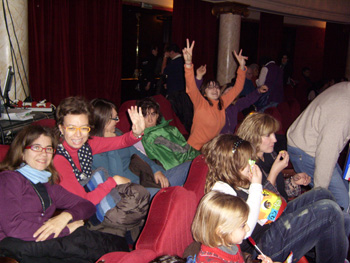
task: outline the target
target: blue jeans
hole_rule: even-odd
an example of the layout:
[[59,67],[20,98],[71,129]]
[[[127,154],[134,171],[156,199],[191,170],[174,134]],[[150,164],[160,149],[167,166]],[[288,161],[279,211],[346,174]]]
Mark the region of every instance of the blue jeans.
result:
[[[188,161],[186,162],[181,164],[170,169],[166,171],[165,172],[164,174],[167,178],[169,182],[170,186],[181,186],[185,183],[192,161]],[[151,194],[150,199],[151,200],[156,193],[161,189],[159,188],[146,188],[150,193]]]
[[293,262],[297,261],[315,246],[316,250],[316,262],[321,263],[343,263],[347,255],[348,247],[348,240],[345,232],[343,212],[334,200],[334,198],[330,192],[323,188],[314,188],[288,203],[286,208],[280,218],[271,224],[270,228],[264,233],[257,243],[261,250],[274,261],[278,261],[283,262],[292,250],[293,254]]
[[[331,191],[335,198],[337,203],[342,207],[343,207],[345,211],[349,212],[349,181],[342,179],[342,170],[337,163],[333,172],[330,183],[328,187],[329,191]],[[315,158],[307,154],[303,151],[298,148],[294,147],[288,145],[288,152],[290,157],[290,161],[292,162],[294,168],[297,173],[306,172],[312,179],[310,185],[313,186],[314,173],[315,169]]]

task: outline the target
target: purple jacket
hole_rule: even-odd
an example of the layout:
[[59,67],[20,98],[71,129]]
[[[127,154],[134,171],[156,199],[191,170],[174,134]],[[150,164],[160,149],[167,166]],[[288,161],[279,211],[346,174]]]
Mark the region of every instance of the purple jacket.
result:
[[283,71],[279,66],[274,63],[271,63],[266,66],[268,70],[268,73],[266,77],[265,84],[269,89],[269,102],[277,102],[279,103],[283,102],[284,98],[283,76]]
[[248,107],[258,100],[261,94],[256,90],[247,95],[246,97],[239,98],[236,103],[236,104],[232,105],[232,103],[228,108],[227,107],[225,112],[226,116],[226,121],[225,125],[221,131],[220,134],[225,134],[229,133],[233,134],[237,125],[237,121],[238,113],[244,109]]
[[[48,183],[44,184],[51,199],[51,204],[44,213],[40,200],[29,180],[17,171],[5,171],[0,173],[0,240],[6,237],[13,237],[28,241],[34,241],[33,235],[54,213],[56,209],[61,209],[70,213],[73,217],[73,221],[87,219],[95,213],[96,209],[94,205],[90,202],[67,191],[59,185],[52,185]],[[66,226],[60,234],[59,237],[69,235],[69,230]],[[49,239],[53,238],[52,234]]]

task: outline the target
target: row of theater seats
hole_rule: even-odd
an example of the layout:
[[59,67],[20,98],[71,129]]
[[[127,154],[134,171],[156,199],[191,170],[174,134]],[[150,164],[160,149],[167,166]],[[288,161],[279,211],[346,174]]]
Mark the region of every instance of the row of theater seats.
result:
[[208,169],[203,156],[201,155],[193,160],[186,183],[183,187],[178,186],[165,188],[158,192],[153,199],[145,225],[136,244],[135,249],[131,252],[114,252],[106,254],[99,259],[97,263],[119,263],[123,262],[146,263],[159,256],[164,255],[182,255],[186,247],[193,242],[191,231],[191,224],[198,204],[204,193],[205,181]]
[[[201,155],[193,160],[186,183],[182,188],[178,186],[165,188],[158,192],[152,202],[145,225],[139,237],[134,250],[130,252],[114,252],[103,255],[96,263],[116,263],[123,262],[144,263],[148,262],[157,257],[165,254],[182,256],[185,249],[193,240],[191,232],[191,224],[198,204],[204,193],[205,182],[208,169],[203,156]],[[169,102],[161,95],[153,96],[160,105],[161,112],[167,120],[172,119],[171,125],[175,126],[186,136],[188,133],[173,111]],[[282,131],[288,115],[288,121],[290,122],[296,107],[295,102],[289,101],[287,110],[286,104],[266,112],[277,118],[282,124]],[[120,107],[119,112],[120,121],[116,126],[125,133],[130,130],[130,123],[127,116],[127,109],[134,105],[136,101],[127,101]],[[5,145],[0,145],[0,162],[8,150],[9,146]],[[299,263],[305,263],[305,257]],[[48,126],[53,126],[50,122]]]

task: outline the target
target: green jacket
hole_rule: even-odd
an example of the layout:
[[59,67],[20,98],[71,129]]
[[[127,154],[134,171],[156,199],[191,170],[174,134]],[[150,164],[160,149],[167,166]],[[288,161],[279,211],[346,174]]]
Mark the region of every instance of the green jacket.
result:
[[201,153],[196,150],[189,145],[186,140],[177,128],[168,124],[171,120],[166,121],[164,118],[162,121],[159,125],[145,129],[144,134],[142,139],[142,143],[145,149],[147,155],[150,159],[157,160],[163,165],[164,169],[168,170],[189,160],[192,160]]

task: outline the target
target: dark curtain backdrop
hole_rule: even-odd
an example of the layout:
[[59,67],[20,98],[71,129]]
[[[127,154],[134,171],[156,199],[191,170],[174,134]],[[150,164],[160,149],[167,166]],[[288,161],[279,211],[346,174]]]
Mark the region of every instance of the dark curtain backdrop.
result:
[[281,51],[282,46],[283,30],[283,16],[266,13],[262,12],[260,15],[259,43],[258,48],[258,62],[261,57],[267,56],[272,59],[277,63],[279,63],[278,59],[278,55]]
[[205,78],[212,78],[216,77],[217,61],[219,19],[211,14],[211,10],[214,4],[198,0],[174,0],[172,27],[172,40],[182,49],[186,44],[186,38],[189,38],[190,41],[194,40],[196,41],[194,49],[193,62],[196,70],[201,64],[207,64],[207,73]]
[[348,44],[349,38],[350,26],[348,25],[339,24],[331,23],[327,22],[326,26],[325,35],[324,53],[323,68],[323,77],[330,79],[332,78],[339,79],[345,76],[346,63]]
[[119,105],[121,89],[121,59],[122,55],[121,36],[122,0],[117,0],[28,0],[29,31],[29,73],[30,89],[33,100],[39,101],[45,98],[56,105],[65,97],[79,95],[91,99],[96,97],[107,98]]
[[311,70],[311,79],[314,81],[318,81],[322,76],[322,71],[324,56],[323,58],[324,52],[325,28],[321,28],[302,26],[298,26],[296,30],[295,50],[294,59],[294,72],[293,77],[299,82],[302,78],[302,67],[309,67]]

